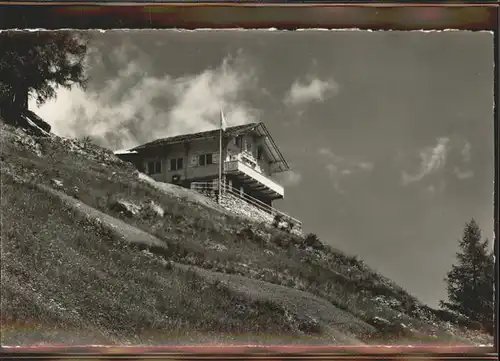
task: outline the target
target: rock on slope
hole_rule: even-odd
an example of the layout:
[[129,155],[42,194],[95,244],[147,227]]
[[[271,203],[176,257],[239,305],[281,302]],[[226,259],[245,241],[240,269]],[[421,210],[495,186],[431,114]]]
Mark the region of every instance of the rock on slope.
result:
[[82,344],[105,344],[120,343],[149,344],[211,341],[276,343],[291,342],[351,344],[366,343],[464,342],[470,344],[488,342],[488,336],[440,321],[433,312],[390,281],[372,271],[361,262],[329,247],[314,249],[305,245],[303,239],[246,219],[234,217],[215,204],[186,189],[154,182],[114,156],[111,152],[85,142],[60,138],[53,135],[33,135],[0,122],[2,182],[1,280],[2,344],[34,344],[47,343]]

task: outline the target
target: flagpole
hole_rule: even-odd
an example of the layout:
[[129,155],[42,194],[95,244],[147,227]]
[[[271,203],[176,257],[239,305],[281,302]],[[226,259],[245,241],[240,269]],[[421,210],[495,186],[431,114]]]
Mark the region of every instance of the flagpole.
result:
[[219,194],[219,203],[221,203],[222,196],[222,192],[224,192],[224,189],[225,185],[223,181],[224,166],[223,151],[223,133],[226,129],[226,123],[222,108],[222,106],[220,106],[220,122],[219,145],[219,188],[218,186]]
[[[221,184],[222,176],[222,131],[222,119],[221,117],[221,122],[219,134],[219,173],[218,192],[219,196],[218,197],[219,205],[221,202],[221,192],[222,188]],[[221,115],[222,117],[222,112]]]

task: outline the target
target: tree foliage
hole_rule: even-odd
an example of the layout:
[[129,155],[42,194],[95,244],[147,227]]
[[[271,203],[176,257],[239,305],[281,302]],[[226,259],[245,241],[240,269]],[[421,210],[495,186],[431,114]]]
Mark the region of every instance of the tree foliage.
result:
[[8,31],[0,33],[0,107],[3,109],[12,105],[26,108],[29,96],[36,98],[39,105],[54,97],[59,86],[69,89],[74,86],[85,87],[87,79],[85,75],[84,62],[89,38],[86,34],[72,31],[39,31],[35,32],[23,31]]
[[458,261],[447,274],[446,279],[449,302],[441,301],[441,307],[468,317],[472,321],[478,322],[489,330],[492,330],[494,313],[494,255],[492,250],[490,249],[488,239],[482,241],[481,230],[476,222],[473,218],[470,222],[466,223],[462,238],[459,242],[460,251],[456,255]]

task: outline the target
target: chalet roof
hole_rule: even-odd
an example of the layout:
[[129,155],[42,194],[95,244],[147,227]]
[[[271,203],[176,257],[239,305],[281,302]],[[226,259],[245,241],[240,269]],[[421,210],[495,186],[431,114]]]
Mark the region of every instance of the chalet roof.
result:
[[[257,122],[255,123],[251,123],[228,127],[224,130],[224,135],[233,137],[254,132],[261,136],[263,136],[265,140],[265,145],[271,157],[271,162],[276,164],[277,168],[277,171],[285,171],[289,169],[289,167],[286,161],[276,145],[265,125],[261,122]],[[213,130],[189,134],[186,134],[159,139],[147,143],[131,149],[128,151],[138,151],[175,144],[220,137],[219,136],[220,129],[218,128]]]
[[137,151],[129,150],[117,150],[113,152],[115,153],[113,154],[118,155],[135,154],[139,153]]

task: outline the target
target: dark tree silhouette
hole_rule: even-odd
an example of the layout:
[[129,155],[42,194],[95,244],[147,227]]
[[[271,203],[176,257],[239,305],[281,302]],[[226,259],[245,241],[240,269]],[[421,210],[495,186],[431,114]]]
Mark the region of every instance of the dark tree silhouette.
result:
[[60,86],[69,89],[75,85],[85,87],[87,81],[84,70],[84,61],[87,50],[88,37],[85,33],[70,31],[39,31],[35,32],[23,31],[8,31],[0,33],[0,109],[3,113],[7,111],[12,115],[27,109],[29,96],[35,97],[39,105],[56,95],[56,89]]
[[440,301],[441,307],[468,317],[471,320],[479,323],[489,331],[493,332],[494,302],[494,255],[490,247],[487,239],[483,241],[481,238],[481,230],[476,222],[473,218],[470,222],[466,223],[462,238],[459,242],[460,252],[457,253],[457,262],[447,274],[446,281],[449,301]]

